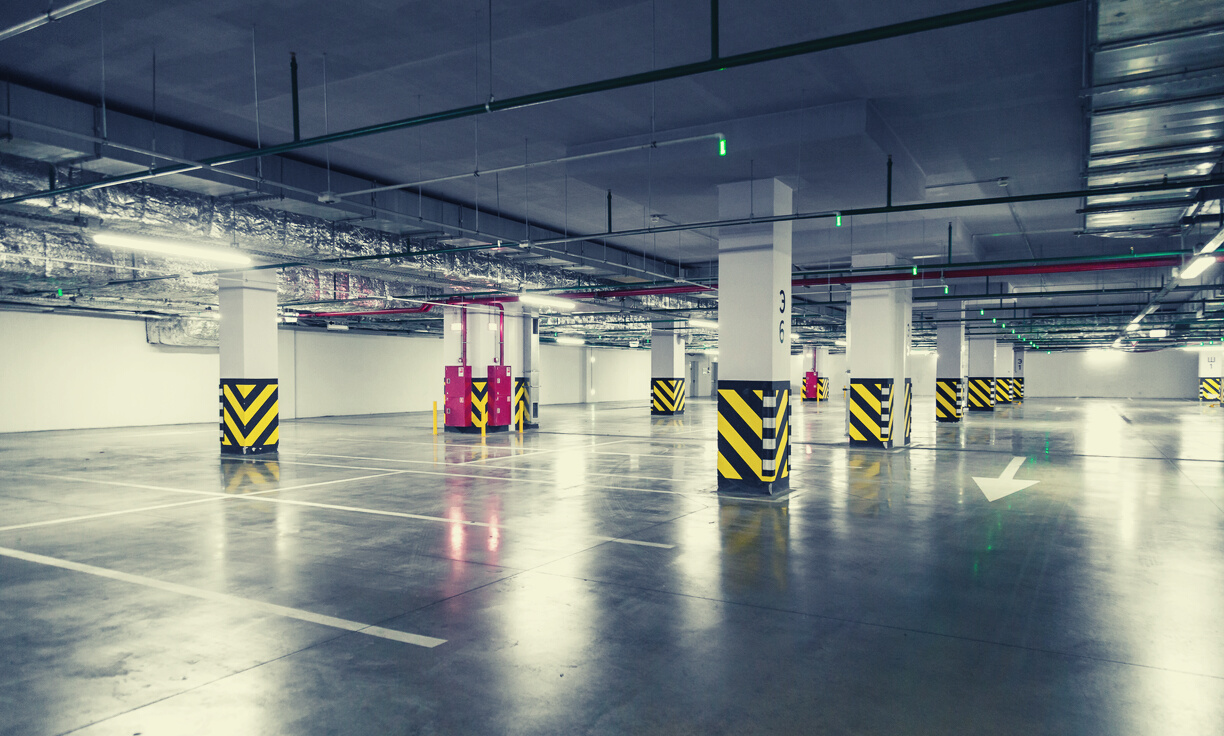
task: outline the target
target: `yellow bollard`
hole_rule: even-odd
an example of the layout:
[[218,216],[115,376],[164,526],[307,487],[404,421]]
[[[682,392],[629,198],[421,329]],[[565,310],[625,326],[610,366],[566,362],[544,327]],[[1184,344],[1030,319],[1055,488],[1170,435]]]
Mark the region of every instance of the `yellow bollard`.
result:
[[487,422],[481,424],[481,436],[482,444],[486,443],[485,442],[486,434],[486,426]]
[[438,426],[437,403],[435,400],[433,403],[433,429],[432,433],[436,436],[438,432]]
[[524,420],[525,412],[521,412],[519,416],[519,431],[521,435],[524,430]]

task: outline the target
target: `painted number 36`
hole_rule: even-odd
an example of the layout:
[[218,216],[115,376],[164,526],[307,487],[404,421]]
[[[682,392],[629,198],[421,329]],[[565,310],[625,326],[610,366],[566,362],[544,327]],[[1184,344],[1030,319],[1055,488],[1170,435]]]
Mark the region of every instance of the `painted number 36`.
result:
[[[785,344],[787,335],[787,332],[784,320],[779,322],[779,340],[780,344]],[[779,290],[779,295],[780,301],[779,312],[784,315],[786,308],[786,295],[784,290]]]

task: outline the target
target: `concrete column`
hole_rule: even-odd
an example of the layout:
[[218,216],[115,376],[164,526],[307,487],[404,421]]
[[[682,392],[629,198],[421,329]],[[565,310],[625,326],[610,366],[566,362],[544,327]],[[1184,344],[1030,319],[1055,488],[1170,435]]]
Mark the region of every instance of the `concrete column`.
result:
[[1012,379],[1013,387],[1013,401],[1020,402],[1024,399],[1024,367],[1025,349],[1023,345],[1017,344],[1013,346],[1013,375]]
[[676,415],[684,412],[687,387],[686,383],[685,342],[683,334],[673,330],[654,329],[651,334],[650,352],[651,356],[651,415]]
[[539,317],[537,312],[525,310],[517,318],[519,325],[518,332],[520,365],[515,366],[515,423],[517,427],[519,412],[524,412],[524,428],[538,428],[538,401],[541,383],[539,331]]
[[993,411],[995,404],[995,388],[996,342],[994,338],[974,338],[969,340],[968,350],[969,358],[967,389],[968,409],[971,411]]
[[1224,352],[1208,351],[1199,352],[1198,362],[1199,372],[1199,400],[1218,401],[1224,398],[1221,393],[1224,373]]
[[[719,228],[719,311],[720,335],[718,389],[719,434],[718,483],[720,491],[775,495],[789,491],[791,278],[791,222]],[[719,186],[719,215],[721,219],[792,214],[792,189],[777,179],[731,183]]]
[[944,311],[939,313],[940,320],[957,320],[940,323],[937,328],[936,407],[936,419],[940,422],[960,422],[963,416],[962,403],[963,378],[962,367],[964,363],[965,335],[964,310],[958,306],[954,311]]
[[1012,382],[1014,358],[1012,346],[1007,343],[1003,343],[997,347],[994,376],[996,385],[995,394],[996,404],[1010,404],[1014,402],[1013,395],[1014,391]]
[[[848,409],[850,446],[869,447],[890,447],[909,443],[912,412],[912,388],[909,377],[909,355],[911,347],[912,316],[911,287],[907,282],[852,284],[851,289],[851,307],[847,323],[847,346],[850,381]],[[897,265],[896,257],[889,254],[852,256],[852,268],[888,267]]]
[[220,395],[221,415],[220,432],[221,452],[225,455],[242,455],[274,453],[278,450],[279,437],[277,315],[277,271],[269,269],[222,275],[218,278],[221,320],[219,328]]

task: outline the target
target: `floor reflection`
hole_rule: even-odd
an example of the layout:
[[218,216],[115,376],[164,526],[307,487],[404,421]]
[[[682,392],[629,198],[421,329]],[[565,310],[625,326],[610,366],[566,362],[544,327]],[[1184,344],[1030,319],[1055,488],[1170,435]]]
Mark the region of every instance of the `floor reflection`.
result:
[[771,503],[728,498],[719,498],[719,527],[722,552],[721,558],[724,586],[727,591],[759,590],[763,586],[776,590],[785,590],[787,586],[787,570],[790,536],[789,502]]

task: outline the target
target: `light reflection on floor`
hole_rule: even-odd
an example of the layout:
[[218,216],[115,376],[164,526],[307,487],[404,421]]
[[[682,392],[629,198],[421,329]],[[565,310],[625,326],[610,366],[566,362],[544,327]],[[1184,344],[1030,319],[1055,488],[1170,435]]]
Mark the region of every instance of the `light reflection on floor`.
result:
[[[717,497],[714,406],[692,398],[683,417],[651,417],[645,403],[546,408],[542,432],[432,437],[427,414],[284,422],[278,459],[223,463],[215,454],[215,426],[0,435],[0,547],[445,640],[433,650],[0,555],[0,731],[16,733],[857,733],[1212,733],[1224,717],[1224,410],[1186,402],[1033,399],[952,425],[936,425],[929,397],[916,396],[913,446],[893,452],[847,449],[842,402],[794,404],[793,495],[778,502]],[[971,479],[997,476],[1013,457],[1025,457],[1018,476],[1039,483],[990,504]]]

